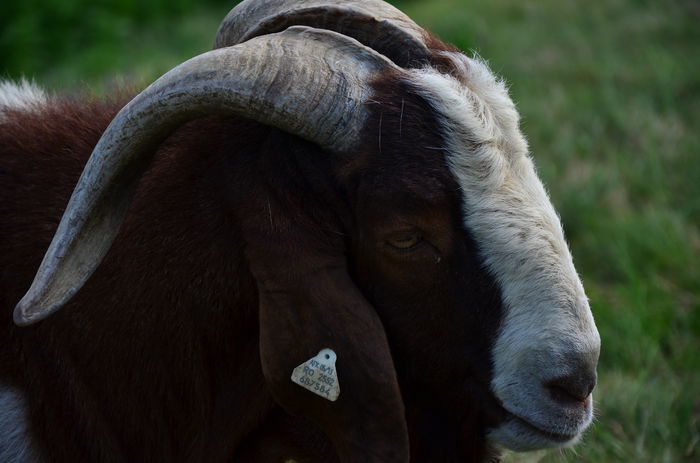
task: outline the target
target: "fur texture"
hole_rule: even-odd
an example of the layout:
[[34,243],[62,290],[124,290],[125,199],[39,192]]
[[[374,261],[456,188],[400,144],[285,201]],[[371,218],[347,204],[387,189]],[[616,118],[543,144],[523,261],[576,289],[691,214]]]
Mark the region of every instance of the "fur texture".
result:
[[0,121],[4,117],[4,113],[9,109],[34,110],[39,110],[41,106],[45,105],[49,99],[47,93],[33,82],[23,79],[18,82],[0,80]]
[[27,463],[36,463],[40,461],[33,447],[32,439],[29,433],[28,409],[26,401],[22,393],[13,388],[0,384],[0,462]]

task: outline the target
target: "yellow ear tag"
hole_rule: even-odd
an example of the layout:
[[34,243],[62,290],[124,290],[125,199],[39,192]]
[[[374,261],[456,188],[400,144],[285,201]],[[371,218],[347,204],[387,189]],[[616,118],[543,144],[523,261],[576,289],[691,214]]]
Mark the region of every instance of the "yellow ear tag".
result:
[[340,393],[340,389],[337,374],[335,367],[336,355],[332,349],[326,348],[320,351],[316,356],[303,363],[295,368],[292,373],[291,380],[295,383],[317,395],[331,401],[336,401]]

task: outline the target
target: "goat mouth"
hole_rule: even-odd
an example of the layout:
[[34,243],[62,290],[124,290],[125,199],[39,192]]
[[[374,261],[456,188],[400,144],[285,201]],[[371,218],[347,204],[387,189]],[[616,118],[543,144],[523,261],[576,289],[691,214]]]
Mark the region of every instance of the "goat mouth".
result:
[[564,444],[577,438],[579,433],[561,433],[543,429],[524,418],[514,414],[504,409],[508,420],[512,421],[522,429],[527,431],[531,434],[542,437],[546,439],[560,444]]

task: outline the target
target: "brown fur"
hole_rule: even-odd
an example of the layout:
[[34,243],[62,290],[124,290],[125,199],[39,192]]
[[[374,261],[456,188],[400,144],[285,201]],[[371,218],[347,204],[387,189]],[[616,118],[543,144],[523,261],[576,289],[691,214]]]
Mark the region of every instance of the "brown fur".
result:
[[[163,145],[142,182],[118,238],[94,276],[64,309],[38,325],[20,329],[11,323],[11,309],[29,285],[91,149],[122,103],[60,102],[40,113],[13,113],[0,128],[0,305],[5,315],[0,327],[0,382],[23,389],[31,405],[32,437],[48,461],[281,461],[290,456],[302,461],[408,461],[420,462],[485,461],[494,455],[484,441],[485,426],[498,421],[499,409],[488,389],[491,371],[489,350],[500,320],[500,300],[493,279],[482,269],[473,241],[459,224],[459,197],[440,150],[441,135],[426,103],[408,86],[389,76],[376,84],[378,102],[360,151],[351,159],[334,159],[313,145],[276,130],[236,119],[213,117],[187,123]],[[289,381],[292,368],[327,346],[337,351],[341,396],[336,403],[326,402]],[[427,242],[413,251],[400,253],[386,246],[387,239],[406,228],[420,229]]]

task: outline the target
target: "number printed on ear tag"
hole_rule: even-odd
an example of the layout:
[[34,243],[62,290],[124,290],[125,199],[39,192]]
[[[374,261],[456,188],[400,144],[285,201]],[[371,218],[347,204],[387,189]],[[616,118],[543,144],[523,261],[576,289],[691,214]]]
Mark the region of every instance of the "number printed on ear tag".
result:
[[326,348],[319,352],[316,356],[303,363],[294,369],[291,378],[293,382],[318,395],[330,401],[336,401],[340,393],[337,373],[335,369],[336,355],[332,349]]

